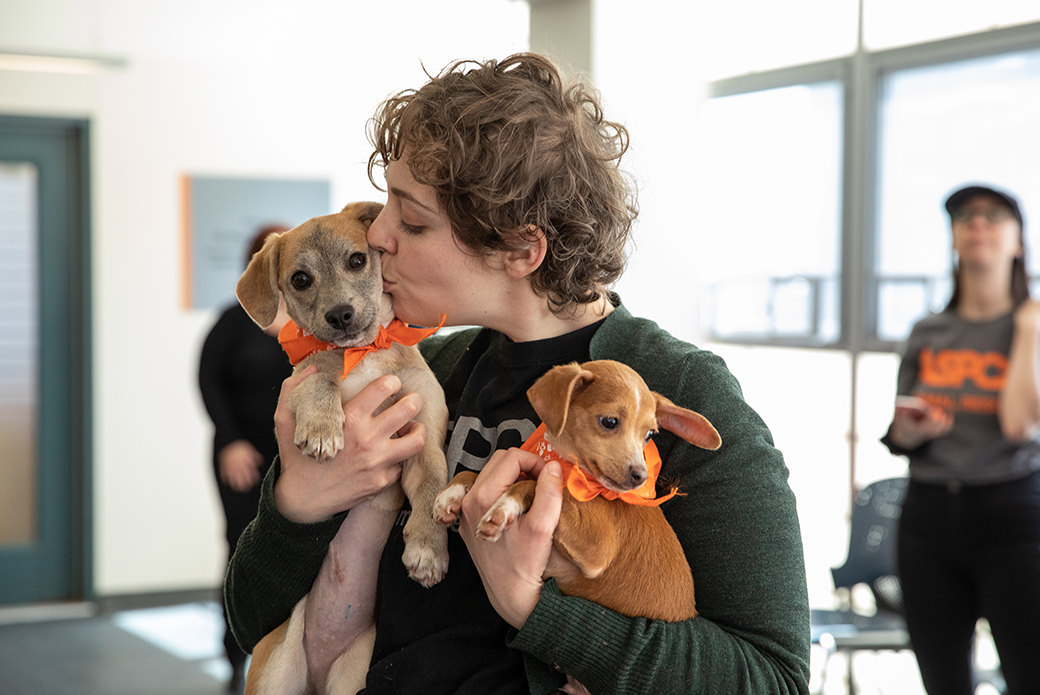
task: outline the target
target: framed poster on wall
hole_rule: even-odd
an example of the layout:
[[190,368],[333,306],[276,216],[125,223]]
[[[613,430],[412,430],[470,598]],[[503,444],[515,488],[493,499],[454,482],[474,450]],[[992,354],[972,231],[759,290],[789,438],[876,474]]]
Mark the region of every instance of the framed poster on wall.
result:
[[260,229],[269,225],[278,224],[291,228],[314,216],[330,213],[330,184],[327,180],[275,179],[183,176],[182,183],[184,263],[183,304],[184,309],[222,309],[235,301],[235,286],[245,267],[250,243]]

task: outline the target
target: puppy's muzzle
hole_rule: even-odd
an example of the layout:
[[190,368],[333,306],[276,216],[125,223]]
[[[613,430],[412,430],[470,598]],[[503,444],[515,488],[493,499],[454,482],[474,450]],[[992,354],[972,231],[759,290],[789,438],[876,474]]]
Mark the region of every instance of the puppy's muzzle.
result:
[[351,305],[339,305],[325,313],[325,321],[332,327],[337,330],[347,332],[355,315],[355,308]]

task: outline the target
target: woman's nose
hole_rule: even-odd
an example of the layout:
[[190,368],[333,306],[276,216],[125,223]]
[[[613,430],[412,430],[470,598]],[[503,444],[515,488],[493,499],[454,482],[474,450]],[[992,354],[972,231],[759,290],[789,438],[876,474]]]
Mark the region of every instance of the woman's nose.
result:
[[384,208],[372,223],[367,234],[367,239],[369,246],[385,253],[395,253],[396,249],[396,244],[391,233],[392,226],[387,215],[386,208]]

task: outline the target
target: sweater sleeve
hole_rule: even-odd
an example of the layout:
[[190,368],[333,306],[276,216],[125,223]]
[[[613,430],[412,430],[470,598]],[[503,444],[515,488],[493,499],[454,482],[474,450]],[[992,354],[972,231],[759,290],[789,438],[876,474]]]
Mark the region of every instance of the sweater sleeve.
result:
[[653,389],[705,415],[719,430],[724,445],[716,452],[703,451],[662,432],[658,439],[664,463],[662,480],[677,480],[684,493],[661,506],[684,547],[694,578],[699,616],[686,621],[671,623],[624,616],[579,598],[563,596],[553,581],[546,583],[539,603],[521,631],[512,635],[510,644],[544,663],[542,678],[528,660],[533,692],[550,692],[558,677],[552,669],[567,673],[596,693],[726,693],[755,695],[807,693],[809,675],[809,611],[801,540],[794,496],[787,483],[787,468],[764,423],[743,399],[738,385],[719,358],[706,352],[692,352],[677,371],[663,366],[656,381],[651,378],[655,368],[639,369]]
[[280,472],[280,465],[277,458],[263,481],[258,513],[240,537],[228,568],[224,586],[224,596],[230,627],[242,650],[251,653],[256,644],[269,632],[288,619],[295,605],[310,590],[322,564],[329,545],[346,515],[342,513],[329,520],[312,524],[297,524],[283,517],[274,503],[274,485]]

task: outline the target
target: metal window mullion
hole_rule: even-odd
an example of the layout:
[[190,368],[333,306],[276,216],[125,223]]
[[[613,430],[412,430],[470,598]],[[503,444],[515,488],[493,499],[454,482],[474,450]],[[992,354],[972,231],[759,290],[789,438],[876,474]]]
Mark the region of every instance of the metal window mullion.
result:
[[1020,25],[995,29],[923,43],[878,50],[869,54],[878,72],[889,72],[986,57],[1006,53],[1028,50],[1040,47],[1040,21]]
[[721,97],[822,82],[840,81],[846,70],[847,56],[814,63],[784,67],[766,71],[741,75],[714,81],[709,84],[709,98]]
[[877,123],[878,110],[876,70],[868,53],[859,51],[849,59],[845,83],[846,94],[845,133],[842,194],[841,309],[841,339],[838,346],[851,352],[854,357],[864,349],[874,333],[873,325],[877,310],[874,276],[875,249],[873,244],[876,217]]

